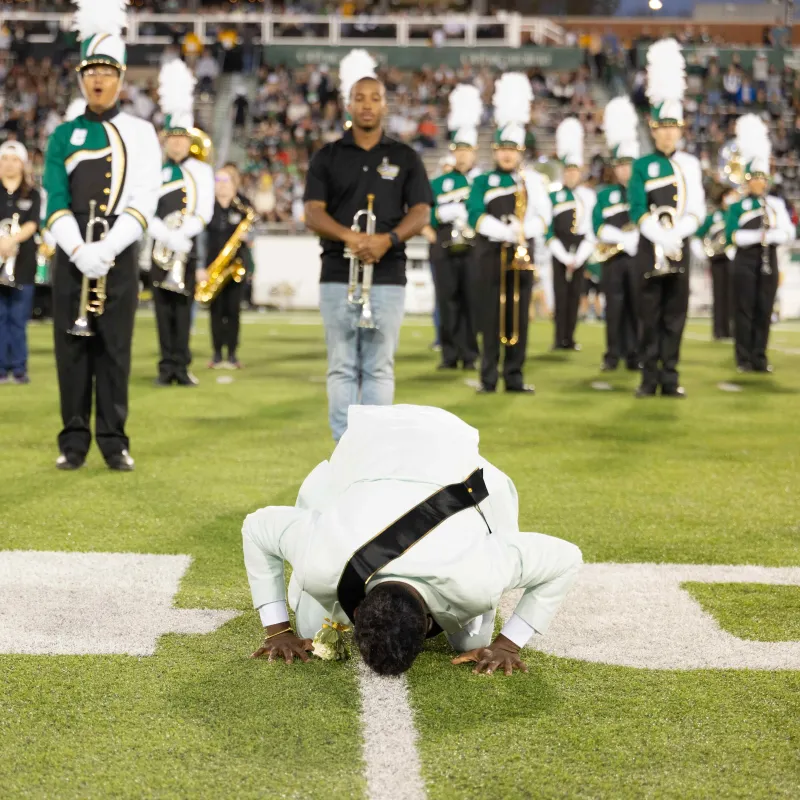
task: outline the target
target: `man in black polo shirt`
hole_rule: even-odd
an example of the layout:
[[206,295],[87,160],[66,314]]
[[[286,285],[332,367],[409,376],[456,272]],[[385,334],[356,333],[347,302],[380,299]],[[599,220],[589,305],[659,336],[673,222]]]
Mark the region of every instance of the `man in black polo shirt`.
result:
[[[413,149],[384,135],[382,126],[387,110],[384,85],[372,74],[354,81],[346,95],[353,126],[340,140],[324,146],[310,164],[304,199],[307,226],[321,237],[322,251],[320,305],[325,328],[328,357],[329,420],[335,441],[339,440],[347,428],[348,407],[352,405],[392,405],[394,396],[394,360],[405,303],[405,242],[421,231],[429,219],[433,195],[423,164]],[[345,246],[365,264],[375,264],[371,302],[376,329],[359,329],[360,306],[348,302],[349,261],[345,256]],[[350,230],[355,213],[367,207],[367,195],[375,195],[376,234],[371,236]]]

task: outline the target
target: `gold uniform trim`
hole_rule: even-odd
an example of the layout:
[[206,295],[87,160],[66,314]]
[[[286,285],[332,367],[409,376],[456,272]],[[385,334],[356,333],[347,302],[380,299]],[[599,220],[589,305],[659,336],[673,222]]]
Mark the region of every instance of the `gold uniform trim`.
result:
[[484,196],[484,204],[487,204],[495,199],[516,193],[518,187],[514,186],[503,187],[499,187],[489,190]]
[[186,214],[194,214],[197,204],[197,188],[195,180],[188,169],[180,168],[184,176],[186,189]]
[[[645,192],[655,191],[654,190],[672,185],[677,185],[678,176],[676,171],[675,174],[652,179],[645,182]],[[676,164],[670,160],[674,170],[676,168]]]
[[117,167],[117,169],[112,169],[112,182],[110,196],[107,205],[109,214],[112,214],[121,195],[126,174],[126,162],[125,147],[119,132],[113,124],[106,122],[102,122],[109,140],[112,158],[113,158],[112,165]]
[[436,199],[436,204],[443,204],[467,199],[472,188],[468,185],[457,189],[438,195]]
[[180,188],[184,187],[184,180],[185,179],[181,178],[176,180],[171,181],[162,185],[159,191],[159,198],[163,197]]
[[553,207],[552,215],[555,217],[559,215],[568,211],[577,211],[577,203],[576,199],[571,201],[568,201],[557,204]]
[[123,212],[133,216],[142,227],[145,232],[148,227],[145,217],[137,210],[131,207],[126,207]]
[[85,161],[94,160],[107,156],[113,152],[110,146],[99,150],[82,149],[77,151],[68,157],[64,162],[68,175],[81,163]]
[[52,229],[52,225],[59,219],[64,216],[74,216],[73,212],[69,209],[60,209],[62,210],[55,211],[48,219],[45,225],[45,228]]
[[618,203],[607,207],[602,210],[602,215],[604,219],[613,216],[618,213],[625,211],[629,211],[629,203]]

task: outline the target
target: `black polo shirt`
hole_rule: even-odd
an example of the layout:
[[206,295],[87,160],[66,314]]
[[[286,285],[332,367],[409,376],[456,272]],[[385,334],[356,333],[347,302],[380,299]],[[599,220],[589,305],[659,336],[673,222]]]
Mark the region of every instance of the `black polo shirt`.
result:
[[[367,194],[375,194],[374,211],[377,217],[376,233],[388,233],[402,221],[410,208],[418,204],[433,205],[433,195],[423,163],[418,154],[409,146],[384,135],[377,146],[370,150],[364,150],[355,143],[352,132],[348,130],[340,140],[325,145],[311,160],[303,200],[324,202],[328,213],[339,223],[349,228],[357,211],[367,208]],[[321,282],[346,283],[349,278],[349,261],[344,258],[344,243],[321,238],[322,252]],[[374,271],[374,284],[405,285],[405,246],[402,244],[389,250]],[[365,222],[362,217],[361,226],[365,231]]]
[[[19,214],[19,225],[22,226],[29,222],[35,222],[38,228],[40,222],[40,208],[41,200],[39,191],[32,187],[26,187],[23,182],[15,193],[10,193],[0,182],[0,220],[10,220],[15,213]],[[36,268],[36,245],[33,236],[20,246],[15,264],[15,282],[19,285],[34,284]]]

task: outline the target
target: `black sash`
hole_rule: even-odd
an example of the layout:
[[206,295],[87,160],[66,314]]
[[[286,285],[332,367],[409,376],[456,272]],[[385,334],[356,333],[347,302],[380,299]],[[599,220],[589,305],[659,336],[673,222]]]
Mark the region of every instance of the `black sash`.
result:
[[475,507],[489,496],[481,469],[477,469],[464,482],[444,487],[399,518],[355,552],[346,565],[341,576],[337,590],[339,602],[349,619],[353,622],[356,609],[366,595],[366,584],[375,573],[397,558],[450,517],[468,508]]

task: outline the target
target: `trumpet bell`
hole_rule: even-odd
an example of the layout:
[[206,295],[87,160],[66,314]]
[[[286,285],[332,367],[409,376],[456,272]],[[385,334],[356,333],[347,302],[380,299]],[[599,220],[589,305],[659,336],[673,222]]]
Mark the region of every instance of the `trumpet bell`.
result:
[[361,329],[373,330],[377,328],[371,308],[366,304],[362,305],[361,315],[358,326]]
[[188,130],[192,140],[190,148],[190,156],[207,163],[213,163],[214,156],[213,143],[210,137],[202,130],[196,127]]
[[72,327],[68,330],[68,334],[80,337],[90,337],[95,336],[95,332],[91,330],[88,318],[84,316],[76,319]]

